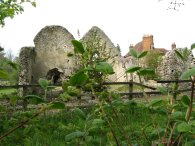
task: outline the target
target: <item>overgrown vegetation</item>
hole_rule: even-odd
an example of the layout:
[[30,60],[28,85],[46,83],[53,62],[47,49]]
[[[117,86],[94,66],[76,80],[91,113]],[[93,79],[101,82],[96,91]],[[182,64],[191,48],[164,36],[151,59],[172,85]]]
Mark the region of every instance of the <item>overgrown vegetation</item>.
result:
[[[75,50],[75,54],[82,63],[85,62],[81,68],[67,80],[62,83],[63,93],[55,100],[49,101],[47,97],[47,91],[55,87],[50,86],[50,82],[44,79],[40,79],[39,83],[44,92],[43,96],[33,95],[26,95],[16,99],[14,106],[11,102],[14,96],[9,97],[10,104],[0,105],[0,119],[2,124],[0,126],[0,145],[75,145],[97,145],[101,146],[110,145],[110,146],[117,145],[117,146],[126,145],[130,146],[139,145],[149,146],[155,143],[158,145],[180,145],[193,146],[195,133],[195,115],[193,98],[194,96],[193,90],[190,96],[177,94],[177,96],[173,96],[173,90],[161,89],[167,95],[165,99],[148,100],[143,88],[141,89],[146,100],[141,102],[137,102],[133,100],[124,101],[117,93],[109,92],[106,87],[100,90],[96,90],[97,85],[101,87],[101,83],[114,71],[111,65],[107,61],[97,56],[99,52],[91,53],[86,49],[87,47],[77,40],[73,40],[72,43]],[[139,77],[141,84],[145,75],[150,75],[154,74],[154,70],[150,68],[143,68],[140,64],[140,59],[147,56],[147,52],[138,53],[132,48],[129,53],[137,60],[136,66],[127,69],[126,73],[136,73]],[[74,97],[81,97],[86,91],[87,86],[90,90],[89,95],[95,98],[97,102],[94,106],[81,107],[83,106],[73,107],[66,107],[64,102]],[[181,79],[188,79],[195,75],[195,66],[182,74]],[[2,68],[0,78],[5,79],[9,79],[8,73]],[[195,81],[192,77],[192,89],[194,89],[194,83]],[[22,102],[25,106],[21,107],[17,102]],[[178,56],[183,56],[182,52],[177,52]],[[177,87],[173,89],[177,92]],[[195,48],[193,44],[191,49]],[[92,76],[91,74],[101,76]],[[30,107],[36,107],[31,110]]]
[[164,56],[164,53],[160,52],[162,51],[156,50],[151,50],[144,59],[144,63],[146,67],[153,69],[155,72],[156,73],[150,76],[145,76],[146,79],[149,80],[147,79],[157,80],[159,79],[159,75],[157,73],[157,69],[159,65],[159,64],[162,60],[162,56]]
[[[3,85],[7,85],[16,84],[16,83],[18,79],[18,74],[19,66],[14,59],[13,61],[6,57],[5,56],[4,50],[0,45],[0,75],[4,77],[2,78],[0,78],[0,85],[3,84]],[[9,79],[9,81],[4,81],[8,79]]]

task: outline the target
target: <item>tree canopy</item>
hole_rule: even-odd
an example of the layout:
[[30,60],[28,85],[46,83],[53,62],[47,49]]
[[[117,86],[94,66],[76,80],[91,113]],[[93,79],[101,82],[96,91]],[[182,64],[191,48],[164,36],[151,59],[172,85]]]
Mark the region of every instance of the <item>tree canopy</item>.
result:
[[5,24],[5,19],[8,18],[12,18],[17,14],[22,13],[24,11],[23,4],[25,3],[29,3],[33,6],[36,7],[36,2],[33,0],[0,0],[0,26],[4,26]]

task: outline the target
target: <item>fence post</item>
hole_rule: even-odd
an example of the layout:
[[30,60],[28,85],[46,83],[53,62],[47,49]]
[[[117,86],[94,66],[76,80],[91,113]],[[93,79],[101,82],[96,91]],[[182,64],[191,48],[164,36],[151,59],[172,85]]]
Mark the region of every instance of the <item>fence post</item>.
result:
[[129,99],[132,99],[133,97],[133,93],[132,95],[133,91],[133,81],[131,79],[129,82]]
[[176,101],[178,93],[178,89],[179,85],[178,79],[177,77],[174,87],[173,91],[174,89],[173,93],[173,97]]
[[23,89],[22,87],[23,91],[23,96],[22,94],[23,103],[23,110],[26,110],[27,108],[27,104],[28,104],[26,99],[24,98],[27,94],[28,93],[28,89],[26,88],[29,88],[25,85],[23,85]]

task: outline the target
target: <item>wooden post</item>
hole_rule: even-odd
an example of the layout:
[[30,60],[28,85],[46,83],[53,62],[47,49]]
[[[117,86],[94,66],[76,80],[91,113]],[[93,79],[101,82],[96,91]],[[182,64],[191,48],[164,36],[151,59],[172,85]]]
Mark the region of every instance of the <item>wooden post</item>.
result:
[[177,78],[174,86],[174,87],[173,91],[174,89],[173,93],[173,97],[176,101],[178,93],[178,91],[179,83]]
[[28,93],[27,86],[24,85],[23,88],[23,92],[22,96],[23,102],[23,110],[25,111],[27,108],[27,104],[28,104],[26,99],[24,98]]
[[129,82],[129,99],[132,99],[133,97],[133,93],[132,95],[133,91],[133,81],[131,79]]

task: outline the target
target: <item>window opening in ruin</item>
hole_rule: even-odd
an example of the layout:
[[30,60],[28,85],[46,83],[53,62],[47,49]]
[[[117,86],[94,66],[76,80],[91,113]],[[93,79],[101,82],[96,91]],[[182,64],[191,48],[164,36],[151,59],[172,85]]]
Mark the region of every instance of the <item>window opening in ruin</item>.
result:
[[47,80],[50,80],[52,84],[56,84],[60,82],[64,73],[57,68],[54,68],[48,71],[46,76]]

